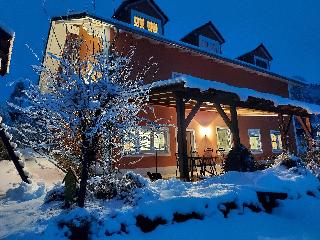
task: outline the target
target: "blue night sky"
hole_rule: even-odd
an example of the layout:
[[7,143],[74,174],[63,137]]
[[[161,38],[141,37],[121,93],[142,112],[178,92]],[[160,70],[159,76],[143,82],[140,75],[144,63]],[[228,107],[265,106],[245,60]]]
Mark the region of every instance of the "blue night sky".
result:
[[235,0],[213,1],[206,0],[190,1],[176,1],[160,0],[155,0],[158,4],[168,16],[170,20],[166,27],[166,36],[175,39],[179,39],[191,30],[212,19],[212,21],[224,37],[226,42],[223,48],[223,55],[234,58],[246,52],[255,48],[259,43],[263,42],[272,55],[274,59],[271,65],[271,71],[290,77],[295,76],[300,76],[304,78],[309,82],[315,82],[320,83],[320,76],[318,71],[320,68],[320,62],[319,58],[320,52],[320,1],[314,0],[240,0]]

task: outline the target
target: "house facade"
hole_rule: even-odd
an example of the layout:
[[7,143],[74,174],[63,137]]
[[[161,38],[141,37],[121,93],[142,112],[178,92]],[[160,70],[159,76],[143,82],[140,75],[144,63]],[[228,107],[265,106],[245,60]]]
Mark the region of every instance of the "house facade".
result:
[[[115,13],[110,19],[85,13],[56,18],[52,19],[48,40],[46,52],[61,56],[67,52],[68,46],[68,41],[75,37],[82,39],[85,44],[78,49],[77,55],[83,58],[95,52],[102,51],[107,51],[111,43],[122,53],[128,52],[131,46],[135,47],[134,61],[137,71],[148,62],[151,56],[153,62],[157,64],[157,70],[146,75],[145,84],[179,78],[191,79],[198,84],[210,81],[216,85],[223,84],[227,90],[230,86],[237,90],[238,94],[248,91],[254,92],[257,99],[259,95],[278,97],[282,99],[289,99],[289,85],[302,86],[301,82],[270,72],[272,57],[265,46],[261,44],[251,51],[235,59],[229,59],[223,56],[223,46],[225,40],[214,24],[209,22],[189,32],[179,41],[174,41],[165,37],[165,26],[169,19],[153,0],[128,0],[123,2]],[[278,108],[275,103],[269,108],[270,98],[262,102],[257,102],[253,105],[246,101],[237,100],[229,102],[225,93],[218,104],[203,97],[201,101],[194,95],[189,98],[183,97],[184,110],[182,114],[189,120],[184,132],[186,147],[185,151],[187,155],[197,154],[202,155],[207,148],[212,149],[214,154],[219,155],[227,154],[234,144],[234,134],[238,135],[240,142],[252,152],[256,160],[264,160],[276,157],[285,149],[292,152],[296,152],[296,142],[294,128],[291,119],[295,112],[303,117],[305,125],[307,125],[308,114],[300,108]],[[177,168],[178,145],[180,133],[178,129],[179,119],[177,99],[171,96],[177,85],[173,84],[153,93],[150,99],[154,107],[157,118],[165,119],[168,126],[155,133],[143,127],[136,132],[144,142],[138,154],[130,154],[130,145],[128,149],[128,156],[121,162],[120,167],[126,169],[135,168],[144,173],[157,166],[161,173],[174,173]],[[44,64],[53,71],[58,71],[60,65],[47,54],[44,59]],[[232,107],[235,103],[238,130],[230,129],[228,118],[232,119]],[[46,77],[41,75],[40,86],[45,89],[46,85]],[[224,89],[214,89],[216,93],[224,93]],[[200,84],[196,90],[201,89]]]

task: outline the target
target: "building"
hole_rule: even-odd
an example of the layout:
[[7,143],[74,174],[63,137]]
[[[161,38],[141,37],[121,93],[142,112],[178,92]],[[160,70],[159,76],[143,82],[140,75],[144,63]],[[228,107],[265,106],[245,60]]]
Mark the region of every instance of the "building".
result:
[[12,44],[14,39],[14,37],[9,31],[5,29],[0,26],[0,76],[3,76],[9,72],[10,61],[11,55]]
[[[277,156],[284,150],[296,152],[296,144],[292,116],[296,116],[300,119],[305,131],[310,134],[309,114],[317,107],[289,99],[289,85],[302,86],[301,82],[270,72],[272,57],[263,44],[236,59],[229,59],[223,56],[223,46],[225,40],[213,23],[209,22],[191,31],[179,41],[173,41],[164,37],[165,26],[169,19],[153,0],[127,0],[122,3],[111,19],[95,16],[85,13],[53,18],[51,23],[46,52],[61,56],[69,50],[68,41],[76,37],[84,40],[85,44],[75,53],[82,57],[97,51],[106,51],[112,42],[125,53],[133,44],[136,48],[134,59],[138,66],[146,64],[151,55],[158,66],[158,71],[145,79],[146,84],[155,82],[151,97],[151,104],[154,104],[157,116],[168,120],[171,125],[156,133],[142,127],[135,133],[144,136],[150,136],[138,155],[130,155],[121,163],[121,168],[137,168],[143,173],[154,169],[156,157],[159,171],[163,173],[175,173],[177,166],[177,155],[180,160],[180,174],[184,176],[188,174],[186,157],[195,153],[202,155],[207,148],[213,149],[214,154],[227,154],[234,144],[242,144],[249,148],[257,160],[263,160]],[[44,64],[57,72],[60,64],[46,54]],[[45,75],[40,80],[41,88],[46,88]]]

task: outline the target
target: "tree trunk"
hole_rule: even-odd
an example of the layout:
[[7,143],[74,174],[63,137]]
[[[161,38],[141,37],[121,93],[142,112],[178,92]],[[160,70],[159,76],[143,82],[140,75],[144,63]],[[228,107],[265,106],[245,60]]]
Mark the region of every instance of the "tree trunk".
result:
[[82,151],[82,169],[81,176],[80,187],[78,195],[78,206],[80,207],[84,207],[86,194],[87,184],[88,179],[89,175],[89,169],[92,162],[94,162],[95,155],[93,146],[89,140],[85,139],[83,142]]

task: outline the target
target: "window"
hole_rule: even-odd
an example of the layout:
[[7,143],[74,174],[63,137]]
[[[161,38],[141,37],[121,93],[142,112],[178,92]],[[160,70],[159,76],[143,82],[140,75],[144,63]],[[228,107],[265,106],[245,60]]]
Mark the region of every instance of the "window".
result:
[[159,19],[155,18],[143,13],[133,10],[131,10],[131,21],[132,23],[135,27],[149,31],[149,32],[157,34],[162,33],[161,22]]
[[262,153],[262,149],[261,138],[260,129],[249,129],[248,131],[250,147],[252,153]]
[[220,44],[219,42],[214,40],[201,35],[199,35],[199,47],[211,53],[220,53]]
[[282,150],[282,144],[281,135],[280,131],[271,130],[270,133],[272,148],[272,152],[275,153],[280,153]]
[[124,147],[125,151],[128,155],[145,154],[154,154],[157,150],[158,152],[159,153],[169,153],[169,129],[167,128],[163,128],[159,130],[153,131],[150,129],[142,127],[138,129],[133,131],[132,130],[129,137],[127,138],[131,140],[127,142],[126,142]]
[[254,64],[257,66],[262,68],[269,69],[269,61],[266,59],[262,58],[258,56],[254,56]]
[[218,127],[217,128],[217,147],[218,149],[222,149],[226,152],[229,152],[232,146],[231,141],[231,133],[229,129],[228,128]]

